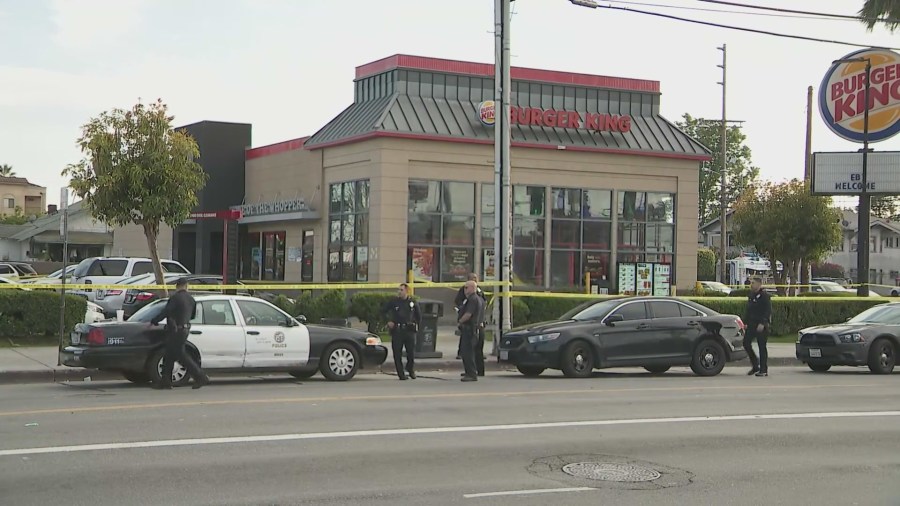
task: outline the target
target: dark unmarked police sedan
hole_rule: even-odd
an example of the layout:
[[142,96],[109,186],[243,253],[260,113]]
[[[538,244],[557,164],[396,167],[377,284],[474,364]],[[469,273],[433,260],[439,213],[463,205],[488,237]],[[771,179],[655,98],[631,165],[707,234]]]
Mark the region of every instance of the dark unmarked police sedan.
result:
[[500,361],[511,363],[525,376],[537,376],[547,369],[559,369],[568,377],[582,378],[591,376],[593,369],[619,367],[642,367],[652,373],[660,374],[675,366],[690,366],[696,375],[713,376],[722,372],[726,362],[739,360],[747,356],[743,348],[744,324],[738,316],[721,314],[694,302],[669,297],[637,297],[624,299],[609,299],[585,303],[554,321],[534,325],[507,333],[502,338],[499,349]]
[[896,352],[900,343],[900,303],[888,303],[875,306],[862,312],[845,323],[804,328],[798,334],[796,345],[796,357],[808,365],[815,372],[826,372],[833,366],[867,366],[873,374],[889,374],[893,371],[896,361]]

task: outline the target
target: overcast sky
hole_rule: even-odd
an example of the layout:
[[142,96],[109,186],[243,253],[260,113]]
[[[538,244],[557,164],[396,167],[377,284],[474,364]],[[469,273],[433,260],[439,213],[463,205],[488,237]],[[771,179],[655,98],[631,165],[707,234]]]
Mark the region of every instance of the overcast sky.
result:
[[[75,145],[82,124],[103,110],[161,98],[169,104],[177,125],[206,120],[252,123],[254,147],[312,134],[352,102],[354,67],[396,53],[493,63],[493,1],[341,0],[0,0],[0,163],[12,164],[17,174],[48,188],[48,203],[57,203],[64,180],[59,171],[81,157]],[[576,7],[565,0],[516,0],[512,25],[512,65],[661,81],[663,115],[674,122],[685,112],[701,117],[721,117],[720,54],[716,47],[728,44],[728,117],[743,121],[755,162],[766,179],[802,178],[807,86],[818,86],[831,61],[853,51],[853,47],[783,39],[673,21],[634,13]],[[881,28],[872,33],[856,22],[734,14],[739,9],[692,0],[634,0],[628,7],[735,25],[873,45],[900,46],[900,32],[894,35]],[[755,4],[855,15],[863,0],[745,0]],[[857,150],[859,146],[839,139],[824,126],[815,108],[813,150]],[[879,150],[900,150],[899,136],[872,146]],[[646,6],[638,3],[731,11],[715,12]]]

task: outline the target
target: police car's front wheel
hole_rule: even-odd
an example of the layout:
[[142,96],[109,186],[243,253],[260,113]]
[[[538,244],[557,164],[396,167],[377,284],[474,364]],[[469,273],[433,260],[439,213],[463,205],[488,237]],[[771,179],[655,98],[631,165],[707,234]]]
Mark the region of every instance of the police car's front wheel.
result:
[[360,354],[353,344],[345,342],[333,343],[328,347],[322,357],[320,369],[325,378],[332,381],[347,381],[354,377],[358,371],[360,363]]

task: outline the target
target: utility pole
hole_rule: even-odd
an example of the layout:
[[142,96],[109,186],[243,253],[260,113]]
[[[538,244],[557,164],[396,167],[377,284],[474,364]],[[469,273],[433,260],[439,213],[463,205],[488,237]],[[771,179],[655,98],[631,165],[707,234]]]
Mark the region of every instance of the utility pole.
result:
[[510,232],[512,228],[510,172],[510,103],[511,89],[510,66],[510,5],[512,0],[495,0],[495,168],[494,188],[495,206],[495,229],[494,240],[495,262],[497,269],[496,280],[502,283],[498,290],[500,295],[494,308],[494,318],[497,323],[497,330],[494,335],[493,350],[497,352],[500,339],[503,333],[511,328],[511,301],[510,297],[512,273],[512,252]]
[[68,264],[68,188],[62,188],[60,194],[60,206],[62,209],[62,215],[60,219],[60,236],[63,242],[63,264],[61,280],[59,325],[58,360],[57,366],[61,366],[60,352],[62,352],[65,335],[65,317],[66,295],[66,271]]
[[727,284],[727,226],[726,222],[728,206],[727,203],[726,173],[727,169],[727,126],[726,103],[726,46],[724,43],[719,49],[722,53],[722,64],[717,66],[722,69],[722,81],[719,83],[722,87],[722,109],[721,132],[721,163],[720,216],[720,282]]
[[[806,141],[804,163],[804,181],[811,186],[812,143],[813,92],[813,87],[809,86],[807,92],[807,114],[806,137]],[[810,285],[811,277],[811,264],[807,262],[801,265],[801,283],[803,287],[800,291],[806,291]]]

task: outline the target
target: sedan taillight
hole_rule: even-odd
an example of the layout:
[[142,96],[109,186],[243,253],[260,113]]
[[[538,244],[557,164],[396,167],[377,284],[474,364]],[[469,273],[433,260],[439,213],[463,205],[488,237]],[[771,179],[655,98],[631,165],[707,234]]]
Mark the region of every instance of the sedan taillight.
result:
[[138,294],[137,293],[136,300],[141,301],[146,301],[152,299],[154,296],[154,294],[146,292],[142,292]]
[[736,323],[741,330],[746,330],[746,325],[740,317],[739,317],[737,318],[736,319]]
[[98,328],[94,328],[89,331],[87,340],[88,344],[99,345],[105,344],[105,337],[102,330]]

